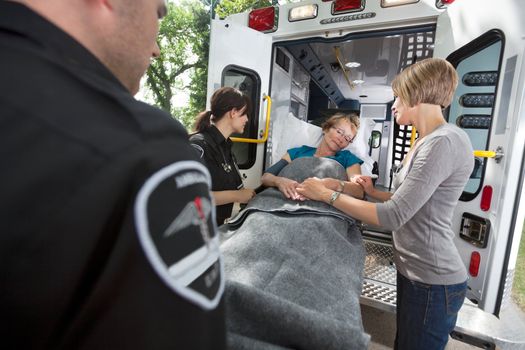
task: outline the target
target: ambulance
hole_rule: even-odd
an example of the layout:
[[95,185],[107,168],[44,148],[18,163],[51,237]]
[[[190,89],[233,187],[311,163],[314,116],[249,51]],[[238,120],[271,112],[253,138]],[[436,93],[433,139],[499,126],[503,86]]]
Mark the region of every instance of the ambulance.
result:
[[[387,190],[391,188],[392,170],[403,158],[417,136],[417,130],[397,125],[391,114],[393,96],[390,84],[395,75],[411,64],[428,57],[444,58],[453,64],[459,74],[459,85],[451,106],[443,111],[447,120],[465,130],[475,150],[475,168],[462,194],[453,219],[455,243],[469,274],[467,299],[460,313],[453,337],[484,349],[525,347],[525,330],[522,324],[501,317],[510,297],[525,214],[524,168],[525,164],[525,0],[308,0],[253,10],[212,21],[207,92],[209,97],[220,86],[233,86],[247,93],[254,102],[252,117],[243,134],[235,138],[234,150],[246,187],[257,188],[265,168],[278,160],[275,150],[276,136],[294,138],[294,129],[281,130],[285,119],[292,118],[311,125],[336,110],[356,111],[360,116],[365,146],[364,157],[371,160],[368,171],[379,175],[375,184]],[[362,224],[367,256],[360,303],[395,312],[396,293],[395,268],[392,261],[391,232]]]

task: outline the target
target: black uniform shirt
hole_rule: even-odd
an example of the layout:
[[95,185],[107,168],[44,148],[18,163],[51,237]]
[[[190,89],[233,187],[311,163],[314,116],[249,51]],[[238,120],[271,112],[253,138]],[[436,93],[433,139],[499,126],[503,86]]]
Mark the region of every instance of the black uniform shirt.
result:
[[[193,147],[197,149],[200,156],[204,161],[211,174],[212,180],[212,191],[237,190],[242,188],[243,184],[235,159],[231,150],[232,142],[229,138],[225,139],[221,132],[213,125],[201,133],[195,134],[190,137],[190,142]],[[227,204],[216,206],[217,224],[219,225],[223,224],[225,219],[231,216],[233,203]]]
[[221,349],[225,347],[224,309],[222,299],[224,282],[212,217],[209,173],[196,156],[183,127],[166,113],[135,100],[112,74],[85,48],[64,32],[24,6],[10,1],[0,1],[0,153],[2,161],[0,180],[0,337],[4,349]]

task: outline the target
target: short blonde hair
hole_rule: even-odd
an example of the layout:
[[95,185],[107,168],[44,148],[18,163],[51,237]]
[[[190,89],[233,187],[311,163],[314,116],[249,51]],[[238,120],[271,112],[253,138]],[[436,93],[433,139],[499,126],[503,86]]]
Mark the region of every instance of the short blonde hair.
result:
[[439,105],[444,108],[450,105],[456,88],[458,84],[458,76],[454,67],[447,60],[436,58],[429,58],[418,62],[408,67],[395,77],[392,83],[392,88],[395,95],[401,98],[402,101],[410,107],[412,107],[420,103]]
[[323,131],[326,131],[332,127],[336,124],[341,120],[345,120],[349,122],[351,125],[351,127],[356,134],[358,130],[360,125],[360,122],[359,117],[356,113],[350,112],[352,113],[342,113],[340,112],[335,114],[329,118],[324,122],[323,122],[321,126]]

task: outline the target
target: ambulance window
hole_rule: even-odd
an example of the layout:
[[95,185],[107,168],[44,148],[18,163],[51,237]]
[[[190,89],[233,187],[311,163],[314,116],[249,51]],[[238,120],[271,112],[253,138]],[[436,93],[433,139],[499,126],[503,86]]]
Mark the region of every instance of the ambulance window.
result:
[[[452,102],[447,114],[448,122],[457,125],[467,133],[475,150],[488,150],[493,121],[493,115],[495,103],[503,50],[503,36],[500,31],[493,30],[476,39],[453,53],[447,58],[456,68],[459,78],[459,84]],[[475,158],[475,167],[461,197],[465,201],[471,200],[476,197],[482,187],[487,160],[486,158]]]
[[[258,128],[258,123],[260,94],[260,79],[256,72],[236,66],[227,66],[223,72],[222,81],[222,86],[227,86],[234,87],[238,89],[249,96],[252,102],[252,108],[248,114],[249,120],[244,130],[243,134],[232,134],[233,137],[251,138],[255,139],[258,138],[257,132]],[[256,153],[256,143],[248,143],[234,142],[232,149],[240,169],[248,169],[255,163]]]

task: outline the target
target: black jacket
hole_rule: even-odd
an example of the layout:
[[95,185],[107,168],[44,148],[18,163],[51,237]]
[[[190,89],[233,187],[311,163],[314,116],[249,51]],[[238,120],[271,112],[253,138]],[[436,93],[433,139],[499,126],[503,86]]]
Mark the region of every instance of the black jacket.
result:
[[222,296],[224,283],[212,218],[209,192],[210,176],[190,146],[184,128],[167,114],[135,100],[112,74],[88,51],[71,37],[24,6],[0,0],[0,149],[2,164],[0,175],[0,337],[4,349],[48,348],[101,349],[220,349],[225,347],[225,332]]
[[[232,150],[232,141],[224,138],[220,131],[213,125],[200,133],[195,134],[190,137],[190,141],[193,147],[198,151],[197,153],[202,159],[210,172],[212,179],[212,191],[237,190],[243,188],[243,183]],[[232,212],[233,203],[216,206],[217,224],[219,225],[223,224],[225,219],[230,217]]]

